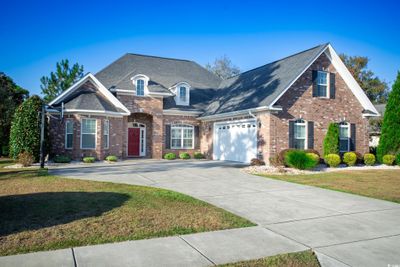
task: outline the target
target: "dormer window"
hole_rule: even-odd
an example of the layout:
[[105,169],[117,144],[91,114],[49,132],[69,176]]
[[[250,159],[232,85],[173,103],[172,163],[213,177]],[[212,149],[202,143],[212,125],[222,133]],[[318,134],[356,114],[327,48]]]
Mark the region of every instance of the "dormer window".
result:
[[147,88],[149,80],[149,79],[146,75],[140,74],[138,74],[131,78],[133,85],[135,93],[135,95],[140,96],[145,96],[148,94],[148,90]]
[[190,99],[190,85],[184,82],[180,83],[175,86],[174,92],[176,96],[175,99],[177,105],[189,105]]
[[144,96],[144,85],[145,83],[143,79],[140,79],[136,80],[136,95],[140,96]]

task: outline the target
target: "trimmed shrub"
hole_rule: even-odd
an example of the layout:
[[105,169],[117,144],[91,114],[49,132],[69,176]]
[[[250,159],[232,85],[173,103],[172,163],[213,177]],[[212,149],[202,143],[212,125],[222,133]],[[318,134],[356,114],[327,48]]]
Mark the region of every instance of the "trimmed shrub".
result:
[[174,153],[167,153],[164,155],[164,159],[168,160],[172,160],[176,159],[176,154]]
[[357,157],[356,153],[352,152],[346,152],[345,154],[344,152],[343,158],[343,162],[348,166],[353,166],[355,165],[357,161]]
[[106,161],[113,162],[119,161],[118,160],[117,156],[113,155],[110,155],[106,157]]
[[391,166],[395,161],[396,157],[394,155],[388,154],[386,155],[384,155],[382,159],[382,162],[383,164]]
[[265,162],[264,161],[257,158],[253,158],[252,160],[251,158],[250,165],[253,166],[260,166],[265,165]]
[[340,162],[341,164],[341,159],[339,155],[337,154],[329,154],[325,156],[324,160],[326,164],[330,167],[335,167],[339,166]]
[[54,157],[53,160],[56,163],[69,163],[71,162],[71,158],[69,156],[65,155],[58,155]]
[[95,161],[95,157],[84,157],[83,160],[84,163],[94,163]]
[[200,152],[194,152],[194,158],[197,159],[204,159],[205,158],[203,154]]
[[283,149],[285,150],[281,150],[278,155],[278,161],[281,165],[282,166],[288,166],[285,161],[286,152],[287,153],[291,151],[296,151],[296,149]]
[[9,156],[9,146],[5,145],[1,147],[1,155],[5,156]]
[[318,160],[317,160],[311,156],[307,155],[306,151],[300,150],[293,150],[295,151],[290,151],[285,154],[285,163],[289,166],[300,170],[311,169],[315,167],[318,163]]
[[311,152],[307,152],[306,150],[306,154],[310,157],[314,159],[318,164],[320,161],[320,156],[318,154]]
[[16,110],[12,123],[10,134],[10,156],[14,159],[18,157],[20,153],[26,151],[32,154],[35,161],[39,161],[40,141],[40,116],[38,116],[38,112],[42,110],[41,109],[43,102],[39,96],[34,95],[21,104]]
[[185,152],[183,152],[179,154],[179,158],[182,159],[190,159],[191,158],[189,153]]
[[399,152],[396,156],[396,161],[395,159],[396,164],[400,166],[400,154]]
[[370,153],[366,153],[363,158],[364,160],[364,164],[370,166],[374,165],[376,161],[376,158],[374,154]]
[[339,128],[338,124],[334,123],[330,123],[328,129],[328,130],[323,142],[323,152],[324,156],[328,155],[329,154],[339,154]]
[[279,155],[275,155],[275,156],[269,158],[269,161],[270,165],[274,166],[275,167],[279,167],[284,166],[284,163],[280,161]]
[[400,136],[399,132],[400,126],[400,108],[399,110],[400,102],[400,72],[398,72],[396,80],[393,85],[390,93],[388,97],[388,101],[386,106],[382,125],[381,134],[378,147],[377,148],[377,157],[379,161],[383,161],[383,156],[387,154],[395,154],[400,152]]
[[313,149],[306,149],[305,152],[307,153],[311,153],[316,154],[320,159],[321,156],[319,152],[317,150]]
[[23,167],[27,167],[33,164],[34,160],[34,159],[33,155],[29,152],[27,151],[23,151],[25,152],[20,153],[18,157],[18,161]]

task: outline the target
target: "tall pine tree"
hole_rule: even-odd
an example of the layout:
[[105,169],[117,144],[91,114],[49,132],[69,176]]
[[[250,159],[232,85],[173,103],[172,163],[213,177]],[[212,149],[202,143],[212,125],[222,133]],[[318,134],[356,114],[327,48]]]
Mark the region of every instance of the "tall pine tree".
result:
[[398,72],[397,78],[395,82],[392,87],[392,91],[390,92],[384,115],[381,134],[377,151],[377,157],[379,161],[382,161],[382,157],[386,154],[395,154],[400,152],[400,72]]

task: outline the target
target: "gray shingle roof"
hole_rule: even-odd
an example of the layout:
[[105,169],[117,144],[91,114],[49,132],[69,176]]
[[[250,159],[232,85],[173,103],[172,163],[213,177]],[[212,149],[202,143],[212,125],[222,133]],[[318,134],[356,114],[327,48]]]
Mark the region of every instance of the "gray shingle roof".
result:
[[[63,101],[65,109],[72,109],[89,110],[98,111],[119,112],[124,112],[124,110],[114,106],[108,99],[95,88],[93,86],[90,82],[87,82],[80,87],[80,88],[70,95]],[[57,104],[59,105],[54,105],[55,108],[62,104]]]
[[328,44],[323,44],[285,58],[248,71],[223,81],[220,85],[215,97],[211,102],[202,116],[205,116],[229,112],[254,108],[264,106],[269,106],[289,85],[315,58],[321,52],[326,48]]

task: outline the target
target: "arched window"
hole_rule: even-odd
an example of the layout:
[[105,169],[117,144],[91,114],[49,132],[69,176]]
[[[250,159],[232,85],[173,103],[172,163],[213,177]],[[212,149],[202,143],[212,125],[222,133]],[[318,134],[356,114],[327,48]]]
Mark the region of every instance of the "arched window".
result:
[[136,95],[140,96],[144,96],[144,92],[145,82],[143,79],[137,79],[136,82]]
[[174,124],[172,125],[171,126],[171,148],[174,149],[192,149],[194,146],[194,128],[192,125],[178,124]]
[[177,105],[189,105],[190,101],[190,86],[188,83],[184,82],[179,82],[181,83],[176,84],[173,90],[174,90],[176,97],[175,95],[175,100]]
[[306,149],[307,133],[306,134],[307,129],[306,125],[307,127],[306,121],[303,120],[303,119],[299,119],[294,122],[294,148],[297,149]]
[[184,103],[187,102],[187,88],[184,86],[180,86],[179,89],[179,98],[180,102]]
[[339,151],[342,152],[346,152],[350,151],[350,124],[346,122],[343,122],[339,123]]

